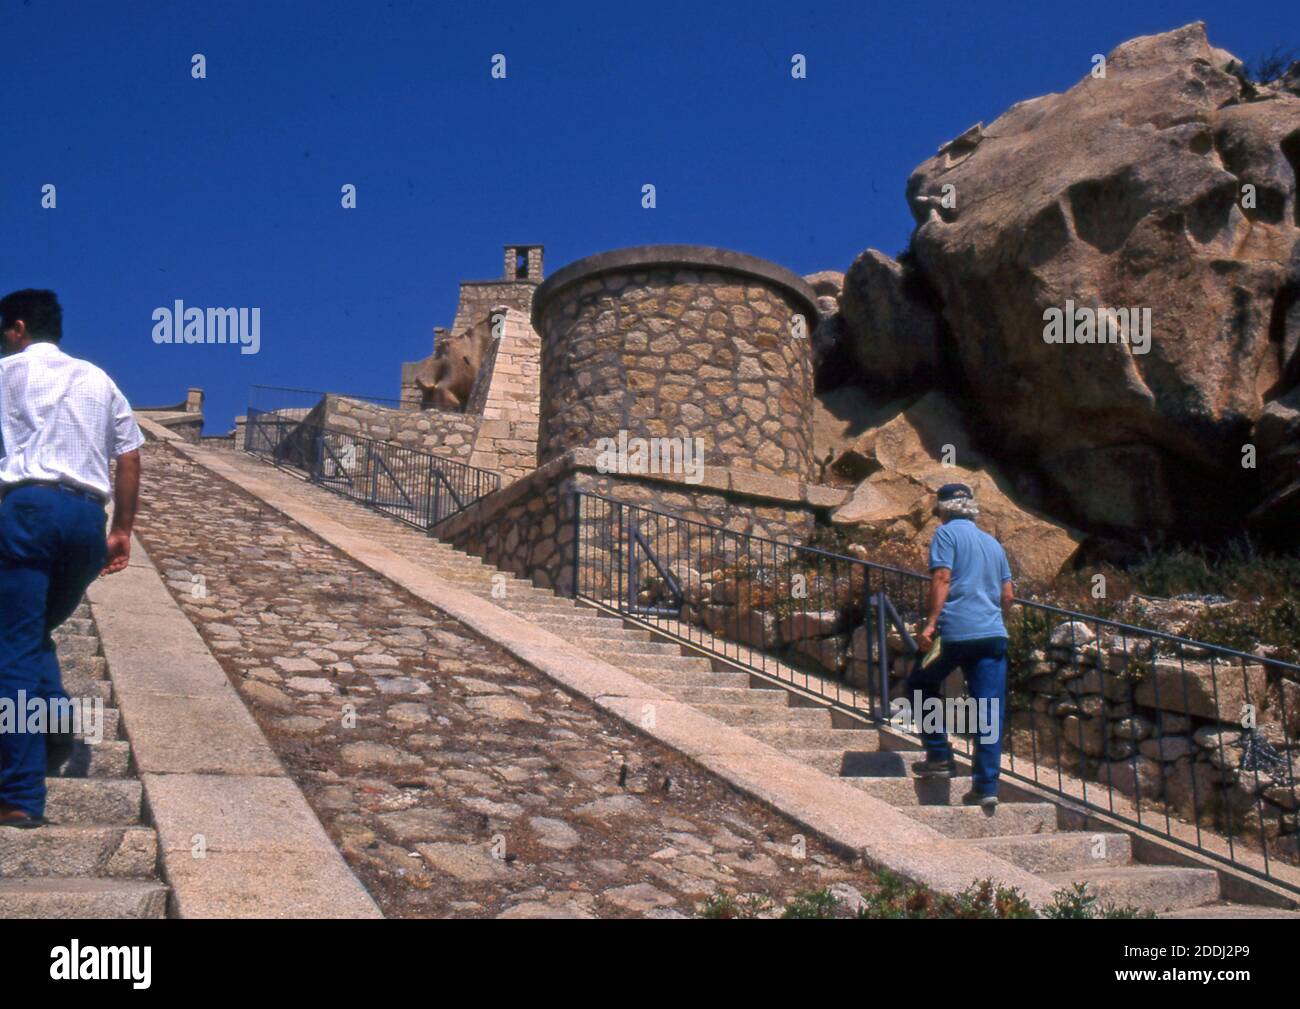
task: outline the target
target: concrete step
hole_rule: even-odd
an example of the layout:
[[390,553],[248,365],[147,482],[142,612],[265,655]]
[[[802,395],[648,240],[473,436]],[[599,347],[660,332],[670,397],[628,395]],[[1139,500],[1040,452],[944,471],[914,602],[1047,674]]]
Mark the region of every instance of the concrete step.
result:
[[[486,590],[489,594],[494,586],[490,578],[486,573],[482,575],[444,567],[428,567],[430,573],[444,580],[472,590],[480,588]],[[508,595],[510,590],[508,582],[506,587]]]
[[807,728],[763,725],[754,727],[748,734],[787,753],[797,750],[871,751],[879,747],[880,733],[874,729],[853,729]]
[[71,618],[85,619],[89,620],[92,619],[92,613],[89,604],[84,600],[76,606]]
[[843,780],[878,799],[900,807],[924,805],[960,805],[962,798],[971,788],[971,780],[967,775],[949,779],[921,779],[910,777],[867,777],[847,778]]
[[692,704],[753,704],[757,703],[785,707],[787,695],[784,691],[774,690],[760,690],[747,687],[733,687],[708,685],[670,686],[660,684],[661,688],[678,700]]
[[60,652],[58,656],[62,676],[65,682],[70,675],[80,675],[86,678],[103,679],[107,677],[107,664],[104,656],[81,654],[65,655]]
[[698,709],[726,724],[734,726],[779,725],[795,728],[829,728],[831,723],[830,711],[819,708],[798,708],[756,703],[746,704],[697,704]]
[[79,617],[71,617],[53,632],[52,636],[56,642],[61,640],[65,635],[95,635],[94,623],[92,619]]
[[646,682],[665,687],[716,687],[748,689],[752,680],[748,674],[736,672],[713,672],[706,667],[705,669],[672,670],[652,668],[639,668],[635,675]]
[[157,834],[152,827],[85,824],[49,825],[35,830],[0,830],[0,877],[91,876],[121,878],[147,878],[155,876],[158,850]]
[[1192,868],[1144,865],[1069,871],[1043,874],[1041,878],[1057,888],[1068,888],[1078,881],[1087,883],[1091,892],[1099,896],[1101,904],[1110,903],[1118,907],[1133,906],[1157,912],[1192,908],[1218,902],[1220,897],[1218,876],[1213,870]]
[[1006,836],[1019,836],[1038,833],[1051,833],[1057,830],[1057,808],[1050,803],[1036,802],[1001,802],[992,813],[981,808],[960,806],[923,806],[907,807],[902,810],[906,815],[935,829],[947,836],[955,838],[976,838]]
[[1285,918],[1300,919],[1300,910],[1292,910],[1254,905],[1219,904],[1157,913],[1158,919],[1243,919],[1250,918],[1281,919]]
[[536,597],[519,593],[501,598],[494,598],[489,585],[467,587],[468,591],[525,618],[533,614],[540,615],[555,613],[574,613],[577,608],[569,601],[551,598]]
[[630,640],[623,638],[620,628],[612,628],[613,633],[608,637],[581,636],[570,639],[578,646],[592,651],[603,656],[614,654],[654,656],[672,656],[681,654],[680,646],[668,643],[645,640]]
[[796,749],[785,751],[791,756],[834,776],[853,777],[896,777],[908,774],[908,764],[903,753],[875,750],[856,750],[813,748]]
[[502,600],[495,600],[506,608],[523,616],[529,614],[545,615],[555,613],[576,613],[578,609],[572,601],[553,597],[529,596],[517,594]]
[[100,648],[100,642],[98,636],[83,634],[67,634],[57,640],[57,652],[59,657],[79,655],[91,656],[98,655]]
[[93,778],[127,778],[130,774],[131,751],[129,742],[124,740],[107,740],[90,746],[90,764],[87,776]]
[[166,917],[168,888],[160,883],[146,881],[90,878],[56,878],[10,879],[0,879],[0,919],[76,919],[81,918],[118,919],[156,919]]
[[623,629],[621,621],[608,618],[584,614],[579,608],[565,612],[556,612],[548,614],[547,621],[559,634],[580,634],[603,633],[612,627]]
[[113,689],[111,681],[104,679],[91,679],[78,676],[72,677],[64,676],[63,681],[64,691],[72,698],[98,698],[107,704],[111,701]]
[[631,654],[601,654],[599,657],[617,667],[639,676],[642,670],[655,671],[669,671],[692,672],[704,674],[712,674],[712,665],[710,661],[701,657],[676,655],[662,656]]
[[1013,836],[976,838],[964,842],[1006,860],[1032,873],[1039,874],[1131,865],[1132,857],[1130,838],[1127,834],[1112,832],[1053,832]]
[[120,728],[120,709],[106,706],[103,711],[101,741],[115,741],[121,739]]
[[142,783],[132,779],[91,778],[80,779],[65,778],[47,778],[47,795],[46,818],[60,824],[134,825],[140,823],[142,811]]

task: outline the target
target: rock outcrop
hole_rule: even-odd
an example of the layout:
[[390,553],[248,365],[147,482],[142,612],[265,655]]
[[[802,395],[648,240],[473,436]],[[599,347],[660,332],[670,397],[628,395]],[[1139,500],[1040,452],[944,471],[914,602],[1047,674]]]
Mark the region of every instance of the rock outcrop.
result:
[[[974,126],[913,172],[907,195],[918,224],[911,247],[918,269],[941,297],[953,348],[985,446],[1004,459],[1042,474],[1057,512],[1099,532],[1199,535],[1234,527],[1260,499],[1257,475],[1243,466],[1243,449],[1267,404],[1300,380],[1300,324],[1290,266],[1300,251],[1296,177],[1300,167],[1300,98],[1284,86],[1251,86],[1230,69],[1232,56],[1211,46],[1200,23],[1121,44],[1106,60],[1104,77],[1089,75],[1068,91],[1019,103],[987,127]],[[930,360],[910,303],[893,301],[897,265],[869,251],[848,272],[842,306],[867,381],[915,382]],[[1112,342],[1048,342],[1051,313],[1086,309],[1136,309],[1134,329],[1106,331]]]
[[1262,502],[1250,516],[1254,524],[1278,540],[1295,542],[1300,539],[1297,518],[1300,514],[1300,385],[1285,395],[1269,404],[1262,413],[1254,428],[1253,442],[1257,448],[1261,473]]
[[812,287],[817,299],[818,318],[812,333],[814,368],[816,372],[821,373],[838,360],[837,356],[848,344],[848,337],[840,310],[840,302],[846,275],[830,270],[807,275],[803,279]]
[[902,539],[927,544],[939,522],[929,514],[938,488],[948,482],[963,482],[971,486],[981,510],[979,525],[998,538],[1006,549],[1015,574],[1042,583],[1049,582],[1071,563],[1083,538],[1079,533],[1018,506],[1016,488],[970,445],[961,415],[943,395],[933,391],[907,407],[887,422],[864,433],[847,455],[855,466],[867,465],[876,470],[858,485],[852,496],[830,516],[836,525],[865,525],[881,529]]
[[853,357],[870,387],[884,391],[914,391],[927,387],[938,378],[939,361],[940,320],[923,299],[919,278],[907,277],[901,264],[877,250],[869,249],[856,258],[844,278],[844,291],[840,298],[840,314]]

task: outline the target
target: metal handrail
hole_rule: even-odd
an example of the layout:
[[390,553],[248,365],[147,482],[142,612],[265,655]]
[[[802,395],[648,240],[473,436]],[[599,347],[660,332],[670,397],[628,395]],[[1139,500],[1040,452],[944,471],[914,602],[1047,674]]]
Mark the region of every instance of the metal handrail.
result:
[[[308,480],[426,531],[500,488],[500,474],[392,442],[385,442],[249,406],[243,447],[246,452],[268,458],[272,463],[304,472]],[[341,445],[351,449],[356,462],[351,468],[338,451]],[[334,464],[335,474],[327,476],[322,463],[326,455]],[[445,508],[441,489],[445,488],[454,507]],[[353,476],[364,470],[370,479],[359,482]],[[339,487],[340,477],[348,484],[346,489]]]
[[[1225,706],[1239,702],[1264,707],[1255,691],[1284,680],[1300,684],[1300,666],[1294,663],[1016,596],[1012,607],[1023,619],[1010,623],[1008,683],[1037,697],[1083,702],[1083,694],[1097,695],[1092,726],[1103,743],[1100,754],[1084,737],[1084,709],[1077,706],[1077,736],[1054,703],[1046,712],[1031,705],[1009,720],[1003,773],[1251,875],[1300,893],[1300,875],[1278,876],[1268,837],[1269,829],[1300,834],[1284,799],[1295,803],[1297,786],[1289,755],[1300,754],[1285,690],[1269,709],[1277,752],[1258,728]],[[928,574],[731,530],[584,491],[574,491],[573,595],[639,620],[673,639],[788,684],[879,725],[887,721],[900,659],[908,663],[917,650],[901,608],[915,618],[925,614]],[[1113,735],[1110,727],[1132,716],[1151,726],[1149,739],[1184,736],[1193,745],[1180,800],[1170,790],[1177,769],[1158,743],[1154,759],[1139,752],[1140,736]],[[1240,789],[1241,800],[1210,796],[1200,778],[1203,764],[1230,770],[1230,787]],[[720,571],[706,600],[697,585],[679,602],[680,583]],[[1138,758],[1155,763],[1159,789],[1148,796],[1138,771]],[[795,576],[814,583],[812,597],[792,598]],[[1193,736],[1198,721],[1217,730],[1210,747]],[[902,639],[903,655],[890,656],[889,627]],[[1104,678],[1085,689],[1078,678],[1097,672]],[[1265,806],[1264,791],[1286,793],[1275,805]],[[642,569],[659,575],[661,590],[644,581]],[[1066,620],[1089,630],[1062,636]],[[1050,681],[1045,694],[1030,681],[1040,676]],[[850,683],[846,673],[856,661],[863,669]],[[1229,746],[1243,749],[1239,763],[1230,761]],[[1131,789],[1118,770],[1131,771]],[[1239,730],[1233,743],[1223,733]]]

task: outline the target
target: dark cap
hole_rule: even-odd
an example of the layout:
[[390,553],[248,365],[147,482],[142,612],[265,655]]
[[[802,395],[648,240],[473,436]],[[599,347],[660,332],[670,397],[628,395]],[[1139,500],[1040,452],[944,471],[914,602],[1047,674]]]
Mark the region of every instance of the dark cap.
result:
[[963,499],[973,499],[973,493],[967,485],[959,483],[949,483],[940,487],[937,493],[938,500],[942,502]]

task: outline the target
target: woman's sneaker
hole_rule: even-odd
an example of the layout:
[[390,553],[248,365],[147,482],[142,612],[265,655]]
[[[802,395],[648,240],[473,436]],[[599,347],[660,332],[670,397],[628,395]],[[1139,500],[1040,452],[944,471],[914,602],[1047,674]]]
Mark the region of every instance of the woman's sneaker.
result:
[[955,776],[956,770],[955,760],[951,758],[944,760],[939,760],[927,758],[921,761],[912,764],[912,771],[914,776],[920,778],[951,778]]
[[986,809],[992,809],[996,807],[998,803],[998,799],[996,794],[985,794],[972,790],[963,797],[962,804],[968,806],[979,806]]

